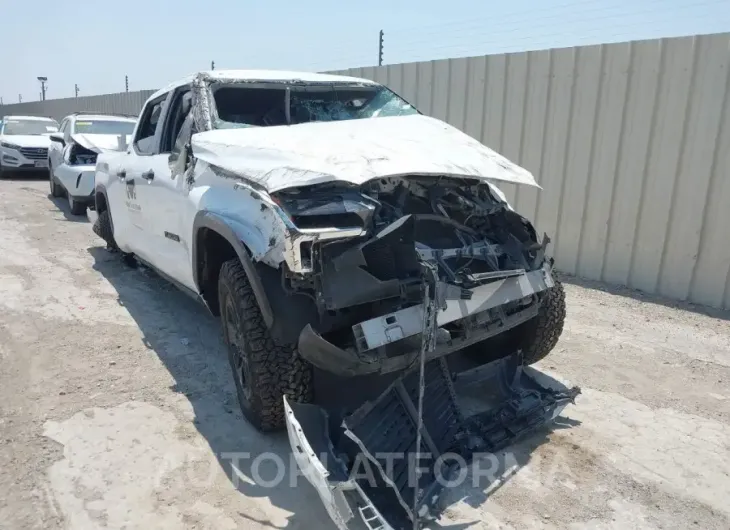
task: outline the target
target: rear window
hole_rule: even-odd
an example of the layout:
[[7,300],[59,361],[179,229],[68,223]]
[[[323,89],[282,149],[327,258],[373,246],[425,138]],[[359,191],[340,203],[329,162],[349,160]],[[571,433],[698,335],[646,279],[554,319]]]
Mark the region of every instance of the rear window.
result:
[[377,85],[368,86],[354,85],[276,85],[263,87],[259,86],[229,85],[224,84],[213,89],[218,119],[214,127],[223,128],[289,125],[312,122],[335,121],[419,114],[416,109],[387,88]]
[[125,135],[131,135],[134,129],[135,123],[127,121],[103,120],[79,120],[75,122],[74,131],[76,133],[96,134]]

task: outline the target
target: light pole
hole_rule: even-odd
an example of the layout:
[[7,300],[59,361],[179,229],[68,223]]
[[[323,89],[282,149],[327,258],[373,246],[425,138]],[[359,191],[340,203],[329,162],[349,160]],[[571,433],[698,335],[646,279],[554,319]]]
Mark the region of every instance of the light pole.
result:
[[47,77],[43,76],[38,76],[37,78],[41,84],[41,100],[44,101],[46,100],[46,83],[48,79]]

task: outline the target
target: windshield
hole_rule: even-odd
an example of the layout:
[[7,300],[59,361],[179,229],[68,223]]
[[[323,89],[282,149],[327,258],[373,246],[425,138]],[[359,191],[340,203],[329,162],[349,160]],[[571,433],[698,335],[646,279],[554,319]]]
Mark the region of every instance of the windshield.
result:
[[75,122],[74,133],[98,134],[121,135],[131,135],[135,126],[135,122],[129,121],[101,120],[84,120]]
[[5,135],[40,135],[58,131],[58,125],[56,122],[48,120],[32,120],[12,119],[4,119],[2,133]]
[[223,85],[213,90],[218,118],[215,124],[215,128],[230,128],[262,126],[292,125],[311,122],[336,121],[410,115],[419,113],[416,109],[387,88],[379,85],[303,85],[256,87],[237,85]]

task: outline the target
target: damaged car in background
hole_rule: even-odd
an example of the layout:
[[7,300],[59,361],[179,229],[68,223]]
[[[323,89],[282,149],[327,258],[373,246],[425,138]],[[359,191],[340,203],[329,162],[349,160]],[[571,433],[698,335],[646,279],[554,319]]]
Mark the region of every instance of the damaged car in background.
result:
[[[498,450],[550,423],[580,390],[548,382],[528,366],[551,352],[563,328],[565,301],[563,289],[553,273],[547,236],[539,237],[530,221],[515,212],[496,185],[499,181],[537,187],[531,174],[455,128],[424,115],[386,87],[364,79],[328,75],[269,71],[217,71],[199,73],[156,92],[145,104],[126,152],[101,153],[96,161],[95,230],[111,250],[154,269],[219,315],[241,408],[247,420],[262,432],[286,427],[297,462],[322,499],[335,525],[344,530],[357,518],[370,529],[409,528],[436,517],[440,487],[435,463],[444,454],[457,454],[467,460],[477,452]],[[461,389],[475,388],[481,405],[466,407]],[[371,481],[352,474],[359,461],[369,464]],[[419,462],[415,481],[409,462]],[[389,464],[387,455],[402,455]]]
[[[85,112],[78,112],[65,117],[62,121],[59,131],[50,134],[51,143],[48,153],[48,171],[51,197],[60,197],[66,195],[71,213],[75,215],[84,215],[88,206],[94,204],[94,176],[97,155],[103,151],[124,149],[136,122],[136,118],[120,115],[110,115]],[[124,141],[120,144],[120,136],[124,136]]]

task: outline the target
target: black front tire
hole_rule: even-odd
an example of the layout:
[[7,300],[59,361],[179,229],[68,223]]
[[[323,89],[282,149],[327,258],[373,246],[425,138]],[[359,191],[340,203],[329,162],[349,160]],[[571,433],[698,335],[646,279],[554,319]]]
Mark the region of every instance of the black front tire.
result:
[[105,210],[100,212],[92,228],[93,232],[106,242],[109,249],[119,250],[114,238],[110,215],[108,210]]
[[283,395],[291,401],[303,403],[311,402],[313,395],[312,366],[299,356],[294,345],[282,343],[272,337],[264,321],[255,296],[240,260],[236,258],[226,262],[221,267],[218,286],[218,293],[222,326],[240,406],[245,417],[258,430],[264,432],[277,431],[285,426]]
[[565,293],[561,282],[555,279],[555,285],[546,291],[539,310],[537,317],[517,328],[521,336],[521,342],[524,364],[533,364],[546,357],[555,347],[563,331],[566,314]]

